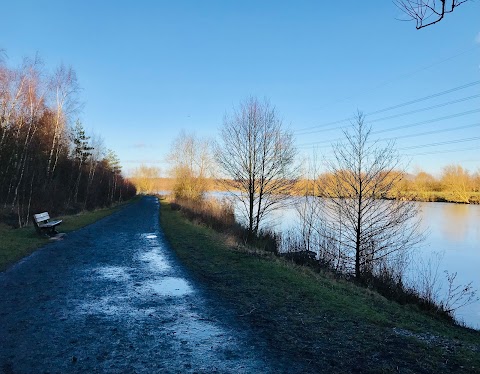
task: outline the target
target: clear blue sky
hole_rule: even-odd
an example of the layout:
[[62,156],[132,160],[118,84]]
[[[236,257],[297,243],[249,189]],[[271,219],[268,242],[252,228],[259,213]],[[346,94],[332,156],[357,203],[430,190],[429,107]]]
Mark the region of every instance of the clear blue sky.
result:
[[[368,113],[465,85],[480,80],[480,2],[471,2],[463,5],[436,25],[417,31],[412,23],[396,21],[401,14],[391,1],[210,1],[34,1],[17,0],[3,2],[0,29],[0,48],[6,49],[9,66],[19,65],[22,57],[39,53],[50,70],[62,62],[75,68],[82,90],[81,99],[86,103],[80,117],[86,128],[102,135],[108,147],[116,151],[126,172],[143,162],[166,170],[165,156],[173,139],[181,129],[203,136],[215,137],[222,123],[223,114],[248,96],[268,97],[281,113],[284,123],[294,131],[301,155],[310,151],[306,143],[318,142],[318,150],[329,158],[328,140],[339,138],[340,129],[324,130],[346,124],[324,125],[350,116],[358,109]],[[480,137],[480,112],[454,116],[480,108],[480,97],[455,103],[451,102],[480,94],[480,83],[436,97],[366,118],[371,121],[445,103],[449,105],[371,123],[375,131],[385,131],[377,137],[409,136],[397,140],[397,144],[403,153],[412,154],[410,170],[419,167],[437,174],[445,164],[458,162],[473,171],[480,167],[480,143],[479,139],[434,146],[428,144]],[[408,127],[408,125],[452,115],[452,118]],[[303,134],[298,130],[320,125],[314,133]],[[428,135],[416,135],[430,131],[435,132]],[[395,132],[390,129],[405,126]],[[463,130],[447,131],[459,127]]]

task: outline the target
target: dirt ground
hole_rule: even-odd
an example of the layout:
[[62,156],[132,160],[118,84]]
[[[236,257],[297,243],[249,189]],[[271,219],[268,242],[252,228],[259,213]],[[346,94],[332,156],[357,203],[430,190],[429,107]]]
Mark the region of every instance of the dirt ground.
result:
[[261,339],[236,321],[232,315],[195,283],[178,262],[165,240],[158,223],[158,200],[153,197],[144,197],[138,202],[96,223],[49,244],[0,275],[0,372],[7,373],[220,373],[262,373],[291,371],[280,365],[272,354],[268,353]]

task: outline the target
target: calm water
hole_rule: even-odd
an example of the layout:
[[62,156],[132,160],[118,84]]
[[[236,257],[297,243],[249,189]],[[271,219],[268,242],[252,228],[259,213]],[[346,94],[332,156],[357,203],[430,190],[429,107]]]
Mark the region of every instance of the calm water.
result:
[[[444,254],[440,264],[440,271],[457,272],[457,280],[462,284],[473,282],[473,287],[477,290],[480,297],[480,205],[466,205],[442,203],[421,203],[422,213],[422,222],[429,234],[421,255],[427,256],[439,250]],[[458,310],[457,318],[464,321],[469,326],[480,329],[480,301]]]
[[[478,291],[476,296],[480,296],[480,205],[466,205],[443,203],[419,203],[421,208],[421,216],[423,228],[427,231],[427,238],[420,248],[414,253],[414,259],[427,261],[431,258],[438,263],[438,270],[440,291],[440,296],[445,295],[447,283],[444,271],[451,273],[457,272],[456,284],[466,284],[472,282],[474,288]],[[273,226],[277,232],[293,228],[298,224],[297,213],[293,206],[274,212],[266,225]],[[472,328],[480,329],[480,300],[473,304],[460,308],[456,314],[456,318]],[[219,198],[226,196],[225,193],[212,193],[212,196]],[[409,272],[415,271],[416,266],[412,265]]]
[[[423,260],[424,264],[431,258],[434,264],[438,264],[439,288],[440,297],[445,296],[447,284],[445,271],[457,273],[455,284],[466,284],[472,282],[473,287],[478,290],[477,296],[480,296],[480,205],[466,205],[443,203],[420,203],[422,224],[427,233],[426,241],[414,252],[414,260]],[[274,213],[270,223],[279,231],[294,228],[298,221],[297,214],[294,207],[288,207]],[[460,308],[456,314],[456,318],[473,328],[480,329],[480,300],[473,304]],[[412,264],[406,273],[412,273],[416,271],[418,265]]]

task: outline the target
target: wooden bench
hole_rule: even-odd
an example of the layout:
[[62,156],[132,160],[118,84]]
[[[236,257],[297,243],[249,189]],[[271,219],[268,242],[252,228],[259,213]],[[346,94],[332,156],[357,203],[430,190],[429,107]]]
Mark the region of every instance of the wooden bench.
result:
[[50,217],[48,212],[44,212],[42,213],[33,215],[33,219],[36,230],[40,233],[44,233],[50,236],[54,236],[59,233],[55,230],[55,227],[62,223],[62,220],[58,220],[50,221]]

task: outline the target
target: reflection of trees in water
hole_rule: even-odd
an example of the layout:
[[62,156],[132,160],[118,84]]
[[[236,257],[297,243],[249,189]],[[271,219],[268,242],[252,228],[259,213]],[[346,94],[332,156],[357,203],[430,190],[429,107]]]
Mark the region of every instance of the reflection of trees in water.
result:
[[[423,223],[423,227],[436,233],[441,239],[451,243],[462,243],[476,239],[480,241],[480,206],[461,204],[427,202],[420,203],[421,217]],[[453,246],[446,244],[447,249],[456,249]]]
[[460,204],[444,204],[442,211],[442,228],[445,236],[447,240],[457,242],[462,242],[466,240],[467,235],[469,231],[469,226],[473,221],[473,217],[470,217],[470,213],[472,210],[468,205]]

